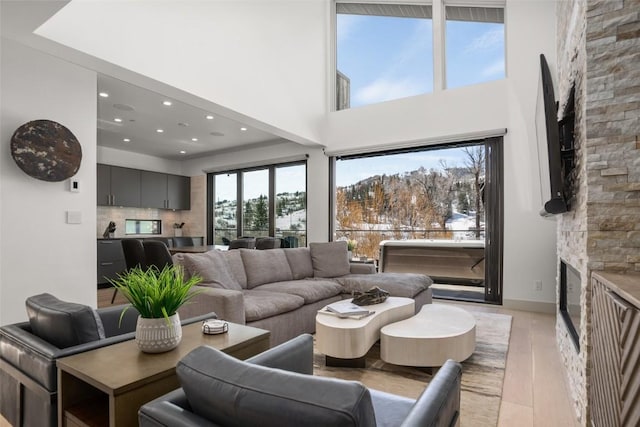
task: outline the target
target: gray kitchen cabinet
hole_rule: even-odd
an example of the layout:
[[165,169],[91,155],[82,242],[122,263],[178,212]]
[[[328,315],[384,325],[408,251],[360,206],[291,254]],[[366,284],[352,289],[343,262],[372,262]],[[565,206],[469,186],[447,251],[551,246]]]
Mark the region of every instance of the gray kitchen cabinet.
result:
[[110,206],[140,207],[140,171],[135,169],[97,164],[97,205]]
[[97,169],[97,204],[101,206],[119,206],[149,208],[183,210],[190,210],[191,177],[183,176],[98,164]]
[[167,208],[171,209],[186,210],[190,210],[190,203],[191,181],[190,177],[174,175],[167,175]]
[[165,209],[190,210],[190,177],[180,176],[147,171],[141,171],[141,179],[140,183],[141,197],[141,207],[147,207]]
[[126,270],[126,265],[120,239],[111,239],[105,240],[99,239],[97,242],[97,285],[107,284],[109,279],[115,279]]

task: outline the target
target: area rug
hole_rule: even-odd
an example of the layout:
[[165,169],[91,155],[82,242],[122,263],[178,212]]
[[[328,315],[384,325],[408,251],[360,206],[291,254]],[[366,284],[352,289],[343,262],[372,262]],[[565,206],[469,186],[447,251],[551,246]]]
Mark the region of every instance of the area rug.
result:
[[[479,312],[468,309],[477,320],[476,333],[476,348],[474,354],[463,363],[461,402],[461,426],[496,426],[500,407],[505,366],[511,327],[511,316],[507,315]],[[337,368],[325,366],[325,356],[314,351],[314,374],[318,375],[359,381],[368,387],[411,398],[417,398],[435,373],[431,374],[428,369],[393,365],[380,360],[380,350],[378,342],[366,355],[366,368]]]

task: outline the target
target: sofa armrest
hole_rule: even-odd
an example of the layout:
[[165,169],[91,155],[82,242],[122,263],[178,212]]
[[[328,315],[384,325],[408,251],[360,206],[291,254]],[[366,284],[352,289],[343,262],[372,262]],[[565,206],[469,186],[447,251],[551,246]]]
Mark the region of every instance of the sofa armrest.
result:
[[182,427],[217,426],[217,425],[193,413],[190,408],[182,387],[148,403],[142,406],[139,411],[139,425],[142,427],[155,427],[178,426]]
[[368,263],[359,263],[351,262],[349,263],[350,267],[350,274],[374,274],[376,273],[376,269],[374,264]]
[[199,293],[179,309],[180,317],[184,319],[212,312],[215,312],[218,318],[234,323],[245,324],[244,298],[242,291],[202,286],[196,286],[192,289],[199,291]]
[[303,334],[263,352],[246,360],[247,362],[267,367],[280,369],[303,374],[313,375],[313,337],[308,334]]
[[420,396],[403,422],[401,427],[438,426],[459,426],[460,406],[461,380],[462,369],[461,364],[450,359],[442,366],[427,387]]

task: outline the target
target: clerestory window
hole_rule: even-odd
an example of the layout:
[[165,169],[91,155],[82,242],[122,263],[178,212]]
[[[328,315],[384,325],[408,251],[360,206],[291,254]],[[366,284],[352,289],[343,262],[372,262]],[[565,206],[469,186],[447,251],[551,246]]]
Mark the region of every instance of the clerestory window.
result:
[[335,101],[336,111],[453,88],[505,78],[505,35],[503,2],[492,0],[476,0],[477,6],[470,7],[454,1],[441,0],[420,4],[407,0],[390,0],[370,3],[347,0],[335,2]]

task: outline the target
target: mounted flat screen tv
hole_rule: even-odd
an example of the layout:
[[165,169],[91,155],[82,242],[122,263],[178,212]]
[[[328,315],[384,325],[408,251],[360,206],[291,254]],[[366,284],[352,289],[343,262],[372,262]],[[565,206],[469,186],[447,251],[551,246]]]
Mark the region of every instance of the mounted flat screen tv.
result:
[[[542,152],[546,151],[548,163],[549,193],[545,194],[548,199],[540,213],[543,217],[563,213],[569,210],[565,189],[565,174],[563,166],[563,149],[560,134],[560,128],[558,120],[558,111],[553,87],[553,83],[547,62],[543,54],[540,55],[541,75],[536,120],[539,153],[541,154],[541,162],[543,162]],[[542,185],[545,186],[544,172],[541,171]]]

